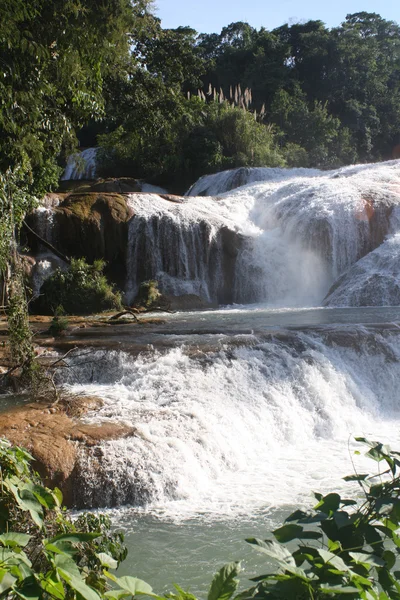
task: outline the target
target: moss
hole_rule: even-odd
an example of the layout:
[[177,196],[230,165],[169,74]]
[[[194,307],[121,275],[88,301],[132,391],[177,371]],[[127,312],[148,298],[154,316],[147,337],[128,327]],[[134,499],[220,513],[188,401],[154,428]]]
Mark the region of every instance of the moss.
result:
[[131,215],[125,199],[121,194],[111,193],[85,192],[86,193],[71,194],[67,197],[60,207],[81,220],[94,219],[98,221],[103,216],[111,215],[112,218],[118,221],[123,222],[127,221]]

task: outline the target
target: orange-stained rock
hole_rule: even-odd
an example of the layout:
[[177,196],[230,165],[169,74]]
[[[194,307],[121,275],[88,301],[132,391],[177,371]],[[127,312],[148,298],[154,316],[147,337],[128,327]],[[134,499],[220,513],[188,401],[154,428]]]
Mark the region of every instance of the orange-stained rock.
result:
[[6,437],[14,444],[24,447],[31,453],[35,460],[34,467],[42,477],[46,485],[59,487],[63,493],[65,504],[71,506],[74,502],[74,486],[79,452],[102,441],[130,436],[135,433],[134,428],[118,423],[86,424],[79,420],[80,416],[101,406],[102,400],[96,397],[69,397],[57,404],[41,403],[34,403],[12,408],[6,412],[0,413],[0,437]]

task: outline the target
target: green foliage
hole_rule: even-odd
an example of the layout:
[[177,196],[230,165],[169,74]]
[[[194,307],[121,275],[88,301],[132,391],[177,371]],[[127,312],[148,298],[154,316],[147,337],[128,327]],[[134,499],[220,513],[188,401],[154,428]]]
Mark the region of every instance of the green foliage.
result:
[[286,520],[284,525],[273,532],[274,539],[262,540],[254,538],[246,540],[256,549],[279,564],[279,570],[255,578],[256,585],[242,594],[241,598],[288,598],[324,600],[332,597],[369,600],[400,599],[400,573],[396,565],[400,552],[400,478],[399,474],[400,453],[394,452],[379,442],[370,442],[362,437],[356,439],[370,447],[366,455],[385,467],[377,475],[355,474],[343,479],[358,482],[361,492],[361,498],[354,499],[342,498],[337,492],[325,495],[315,494],[317,502],[312,511],[295,510]]
[[5,440],[0,440],[0,477],[2,484],[0,490],[0,598],[24,598],[34,599],[51,598],[55,600],[98,600],[105,597],[109,579],[103,571],[104,567],[116,568],[126,555],[122,534],[110,533],[110,522],[106,516],[92,514],[82,515],[73,523],[61,507],[62,495],[58,489],[51,490],[43,486],[30,466],[31,456],[21,448],[13,447]]
[[63,335],[67,330],[69,325],[69,321],[65,316],[65,312],[63,306],[58,306],[54,312],[54,316],[50,324],[49,329],[50,334],[55,337],[59,337]]
[[177,191],[183,191],[187,185],[205,173],[211,173],[219,170],[241,166],[285,166],[285,161],[279,148],[273,126],[268,127],[257,121],[254,114],[245,109],[230,105],[227,101],[206,103],[197,97],[169,96],[170,102],[160,106],[157,115],[150,111],[138,124],[135,119],[128,121],[110,133],[98,137],[102,146],[99,156],[100,172],[104,175],[134,175],[150,180],[165,181],[180,186]]
[[129,54],[129,39],[126,32],[133,28],[134,16],[129,0],[120,0],[102,5],[90,0],[69,2],[59,0],[49,3],[38,0],[5,0],[2,4],[2,17],[0,25],[0,53],[2,57],[2,75],[0,82],[0,170],[24,164],[27,172],[35,177],[34,185],[39,187],[54,181],[55,161],[64,143],[71,147],[74,143],[74,127],[82,125],[87,119],[100,117],[103,113],[103,83],[112,63],[122,64]]
[[68,270],[57,269],[42,285],[39,298],[32,303],[32,310],[46,314],[53,313],[57,307],[62,306],[66,314],[89,314],[102,311],[121,308],[121,298],[119,293],[114,291],[103,274],[105,263],[100,260],[96,261],[91,265],[87,264],[84,259],[72,259],[71,264]]
[[155,305],[156,305],[161,295],[158,289],[158,282],[154,280],[150,280],[141,283],[136,297],[134,303],[139,306],[142,306],[146,308],[150,308]]

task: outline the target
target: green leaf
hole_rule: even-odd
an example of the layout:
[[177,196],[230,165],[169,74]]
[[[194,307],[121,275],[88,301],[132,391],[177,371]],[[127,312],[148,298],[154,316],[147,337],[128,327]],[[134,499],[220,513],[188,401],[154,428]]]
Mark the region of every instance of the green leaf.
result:
[[372,566],[376,566],[380,567],[385,566],[386,563],[385,560],[373,554],[368,553],[354,552],[349,552],[349,554],[357,564],[367,564]]
[[128,576],[117,578],[115,580],[118,585],[123,589],[127,591],[134,596],[138,594],[152,595],[152,590],[151,586],[142,580],[134,577]]
[[333,566],[340,571],[349,571],[349,568],[341,558],[333,553],[322,549],[318,549],[317,551],[326,564],[328,563]]
[[21,598],[25,600],[39,600],[42,596],[42,591],[36,580],[33,575],[24,580],[21,585],[20,585],[15,589],[15,593]]
[[73,543],[79,543],[84,542],[91,541],[101,536],[101,532],[94,532],[92,533],[73,533],[61,534],[49,540],[49,543],[56,545],[60,542],[64,542],[67,541]]
[[359,592],[358,588],[350,586],[334,585],[323,584],[320,588],[321,592],[328,594],[336,595],[349,594],[359,594]]
[[11,532],[0,535],[0,542],[3,546],[12,547],[18,546],[21,547],[25,547],[28,543],[32,536],[22,533]]
[[17,579],[10,574],[7,570],[0,568],[0,595],[1,595],[9,590],[17,581]]
[[394,553],[389,550],[385,550],[382,556],[383,556],[384,561],[386,562],[386,566],[389,570],[392,569],[396,562],[396,558]]
[[56,487],[53,490],[53,494],[57,502],[59,508],[60,507],[61,507],[63,499],[63,495],[60,489]]
[[298,538],[303,531],[303,527],[299,525],[293,524],[287,524],[277,529],[272,532],[279,543],[285,543],[294,539]]
[[235,578],[240,571],[240,563],[236,562],[231,562],[220,569],[215,575],[212,581],[208,595],[208,600],[229,600],[238,587],[239,582]]
[[76,549],[71,543],[67,542],[58,542],[57,545],[49,543],[44,544],[45,550],[56,554],[65,554],[72,557],[73,556],[77,553]]
[[71,575],[61,569],[57,569],[59,573],[68,584],[76,591],[86,600],[100,600],[100,596],[94,589],[90,587],[81,579]]
[[256,538],[247,538],[246,540],[249,544],[254,545],[256,550],[266,554],[281,563],[288,564],[292,566],[296,566],[295,561],[291,553],[282,545],[272,540],[263,541]]
[[102,566],[104,566],[108,568],[116,569],[118,566],[118,561],[109,555],[103,552],[99,553],[95,553],[100,562]]
[[368,474],[361,474],[357,475],[351,475],[343,477],[343,480],[347,482],[356,481],[365,481],[365,480],[368,476]]
[[40,584],[44,591],[50,595],[60,600],[64,600],[65,596],[65,592],[63,584],[61,581],[56,581],[50,577],[48,577],[41,580]]
[[314,510],[319,510],[330,513],[335,511],[339,509],[340,505],[341,498],[339,494],[335,493],[330,493],[322,498],[319,502],[314,508]]
[[298,520],[303,519],[309,516],[309,513],[307,513],[303,511],[298,509],[289,515],[285,520],[285,522],[297,521]]
[[82,578],[82,575],[77,565],[71,557],[64,554],[60,554],[55,556],[54,563],[58,573],[61,570],[69,576],[77,578]]

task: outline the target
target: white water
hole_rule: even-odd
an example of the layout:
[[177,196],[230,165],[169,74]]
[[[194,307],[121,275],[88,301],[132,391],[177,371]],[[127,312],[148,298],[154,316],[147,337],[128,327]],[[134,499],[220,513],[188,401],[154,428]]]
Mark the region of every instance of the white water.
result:
[[47,252],[36,256],[36,263],[33,268],[31,276],[32,298],[36,298],[39,296],[41,287],[45,280],[49,278],[56,270],[58,267],[64,270],[67,268],[67,264],[62,260],[50,252]]
[[400,375],[400,338],[398,334],[370,334],[359,325],[355,333],[351,330],[338,335],[338,344],[327,341],[323,335],[300,333],[278,339],[243,341],[243,346],[224,345],[224,336],[220,337],[220,350],[209,352],[190,347],[179,346],[162,353],[152,350],[133,359],[128,354],[113,352],[76,360],[74,369],[68,369],[68,380],[73,392],[101,395],[105,405],[90,420],[119,421],[135,427],[137,433],[132,437],[102,444],[102,450],[82,459],[85,485],[80,498],[88,504],[112,506],[129,503],[145,507],[146,512],[180,520],[200,515],[214,519],[224,519],[270,510],[308,500],[311,490],[328,491],[344,485],[340,478],[352,470],[347,444],[352,435],[365,435],[380,439],[397,441],[400,418],[398,403],[398,383]]
[[[273,306],[318,306],[335,280],[362,257],[380,245],[387,234],[394,233],[399,229],[398,208],[400,204],[400,160],[386,163],[348,167],[329,172],[274,169],[249,170],[250,178],[265,178],[262,182],[249,184],[216,197],[190,197],[181,202],[171,202],[157,196],[131,195],[129,201],[136,216],[131,222],[128,245],[128,266],[127,299],[133,300],[139,281],[150,278],[159,279],[161,290],[167,293],[196,293],[208,300],[221,301],[230,287],[229,302],[265,302]],[[226,242],[221,234],[223,230],[231,232],[230,244],[236,246],[237,257],[227,259],[236,261],[236,268],[227,275],[224,264]],[[212,181],[206,190],[222,190],[231,184],[226,180],[234,171],[208,176]],[[196,183],[190,193],[200,193]],[[143,267],[143,256],[147,256],[145,271]]]
[[98,149],[96,148],[89,148],[69,156],[64,172],[61,178],[63,180],[91,180],[96,178],[96,156]]
[[327,298],[325,304],[329,306],[369,306],[373,305],[400,306],[400,232],[389,238],[376,249],[353,265],[337,282],[334,289]]
[[316,169],[297,168],[291,169],[273,168],[255,167],[257,168],[242,167],[236,169],[228,170],[213,174],[203,176],[196,181],[186,193],[187,196],[216,196],[247,184],[265,181],[278,181],[288,179],[303,177],[321,176],[323,172]]
[[[160,587],[176,581],[203,591],[215,568],[225,561],[243,557],[236,540],[251,535],[265,537],[297,504],[312,505],[311,493],[349,490],[341,478],[353,471],[354,435],[387,441],[399,449],[400,309],[392,308],[385,313],[389,329],[374,311],[363,324],[367,309],[304,309],[320,304],[332,284],[341,277],[329,301],[344,305],[397,303],[400,186],[400,160],[388,163],[350,167],[331,172],[267,170],[219,174],[199,181],[190,192],[220,197],[190,197],[175,203],[154,194],[132,194],[127,198],[135,216],[129,225],[127,297],[133,299],[140,281],[156,277],[165,293],[196,293],[210,300],[221,299],[229,288],[232,300],[242,303],[258,302],[278,307],[302,306],[296,311],[235,307],[229,310],[170,316],[153,331],[145,324],[115,337],[129,350],[129,334],[138,346],[132,352],[96,351],[88,356],[69,358],[71,366],[59,376],[73,392],[99,395],[105,406],[87,418],[90,422],[119,421],[136,428],[132,436],[82,451],[77,495],[81,505],[115,507],[115,516],[130,531],[132,551],[126,570]],[[357,470],[367,472],[375,467],[359,457]],[[246,178],[253,183],[228,191]],[[379,287],[375,276],[384,276]]]

